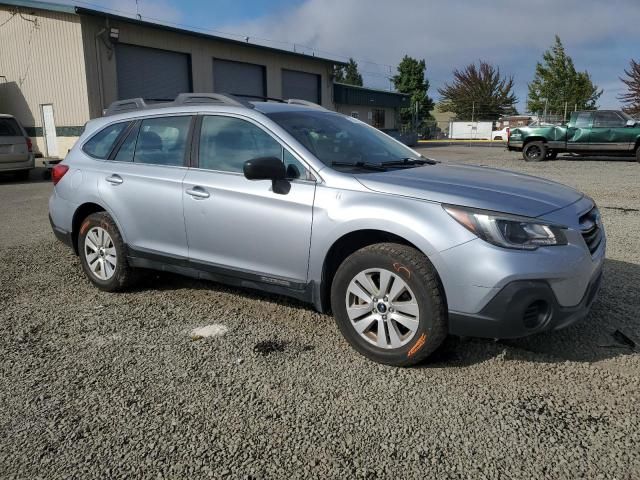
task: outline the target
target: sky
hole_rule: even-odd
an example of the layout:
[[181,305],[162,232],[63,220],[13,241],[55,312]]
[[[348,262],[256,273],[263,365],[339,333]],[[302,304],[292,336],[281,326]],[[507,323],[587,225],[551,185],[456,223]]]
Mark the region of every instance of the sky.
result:
[[519,110],[526,108],[527,85],[533,78],[536,63],[553,43],[555,34],[559,34],[577,69],[589,72],[593,80],[604,92],[599,102],[600,108],[619,108],[617,96],[625,90],[620,78],[632,57],[640,61],[640,0],[415,0],[227,0],[137,0],[90,0],[86,2],[62,0],[62,2],[134,15],[138,12],[145,19],[242,39],[248,36],[251,42],[343,60],[352,57],[358,62],[366,86],[386,89],[390,87],[389,77],[405,54],[425,60],[430,84],[429,95],[437,100],[439,87],[451,80],[451,70],[482,60],[498,66],[503,74],[513,75]]

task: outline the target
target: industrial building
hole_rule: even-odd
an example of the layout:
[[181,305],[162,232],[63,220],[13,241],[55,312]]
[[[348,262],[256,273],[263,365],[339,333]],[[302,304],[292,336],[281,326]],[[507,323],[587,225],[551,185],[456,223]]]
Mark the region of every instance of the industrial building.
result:
[[404,95],[333,84],[334,67],[344,65],[341,61],[226,38],[82,7],[30,0],[1,0],[0,5],[0,40],[3,44],[0,59],[0,112],[15,115],[33,139],[36,152],[46,157],[63,157],[81,133],[86,122],[98,116],[115,100],[137,97],[153,100],[170,100],[183,92],[216,92],[250,96],[305,99],[352,115],[380,128],[394,128],[398,107],[408,101]]

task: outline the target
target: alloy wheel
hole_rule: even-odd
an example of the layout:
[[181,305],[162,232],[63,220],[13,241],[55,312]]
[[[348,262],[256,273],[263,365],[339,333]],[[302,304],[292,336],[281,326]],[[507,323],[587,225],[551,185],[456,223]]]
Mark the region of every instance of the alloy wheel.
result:
[[414,336],[419,326],[420,311],[415,295],[403,278],[388,270],[379,268],[365,270],[356,275],[349,283],[345,299],[347,314],[355,331],[368,342],[380,348],[387,349],[397,349],[409,343]]
[[90,271],[99,279],[105,281],[109,280],[114,275],[117,264],[117,253],[112,239],[108,232],[101,227],[97,226],[90,229],[85,238],[84,245],[84,254]]

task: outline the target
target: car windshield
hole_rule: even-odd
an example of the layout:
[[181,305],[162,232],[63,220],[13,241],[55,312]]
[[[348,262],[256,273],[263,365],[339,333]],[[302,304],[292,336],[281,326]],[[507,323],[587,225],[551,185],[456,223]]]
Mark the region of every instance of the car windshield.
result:
[[328,167],[352,167],[367,168],[373,171],[378,171],[395,167],[400,168],[432,163],[414,151],[395,141],[387,135],[354,118],[327,111],[298,111],[294,112],[275,112],[267,115],[286,130]]

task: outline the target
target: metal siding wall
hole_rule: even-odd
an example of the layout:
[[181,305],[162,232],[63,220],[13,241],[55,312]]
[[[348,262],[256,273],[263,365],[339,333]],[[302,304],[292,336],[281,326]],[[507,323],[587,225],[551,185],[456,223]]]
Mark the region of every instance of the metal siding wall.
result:
[[55,122],[58,127],[70,127],[83,126],[89,118],[85,69],[80,21],[78,17],[70,14],[28,9],[21,9],[22,15],[12,16],[10,6],[0,6],[0,41],[2,51],[0,55],[0,74],[7,78],[0,78],[0,112],[14,114],[25,127],[42,127],[42,122],[39,105],[51,103],[54,107]]

